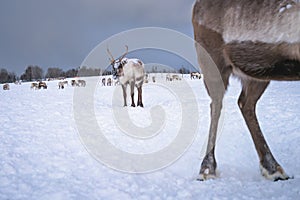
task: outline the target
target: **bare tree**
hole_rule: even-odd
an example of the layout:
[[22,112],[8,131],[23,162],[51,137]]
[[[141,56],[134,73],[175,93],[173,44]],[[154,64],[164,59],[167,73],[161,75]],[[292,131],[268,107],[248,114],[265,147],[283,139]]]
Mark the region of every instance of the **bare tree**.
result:
[[7,83],[9,78],[9,76],[8,78],[9,74],[7,70],[5,69],[1,69],[0,72],[0,83]]
[[43,77],[43,72],[42,68],[38,66],[33,66],[31,65],[27,67],[24,74],[21,75],[21,79],[26,81],[41,80]]
[[55,67],[51,68],[49,68],[48,67],[47,72],[45,76],[47,78],[55,78],[64,77],[65,75],[64,71],[62,69]]
[[17,78],[15,73],[13,72],[9,72],[5,69],[4,68],[0,69],[0,83],[4,83],[15,82]]

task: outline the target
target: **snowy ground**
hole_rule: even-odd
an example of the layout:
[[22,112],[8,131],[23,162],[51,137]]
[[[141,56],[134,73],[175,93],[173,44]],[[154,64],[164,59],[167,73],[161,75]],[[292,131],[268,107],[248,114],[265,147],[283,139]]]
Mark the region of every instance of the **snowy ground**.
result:
[[[272,83],[258,104],[258,116],[265,136],[275,156],[288,174],[295,177],[287,181],[271,182],[266,180],[260,175],[257,156],[249,134],[236,103],[240,89],[239,81],[233,79],[224,101],[225,116],[221,134],[217,144],[216,153],[220,178],[201,182],[196,181],[203,153],[203,145],[208,131],[209,119],[209,100],[202,81],[185,79],[194,92],[198,104],[199,114],[199,122],[195,140],[185,154],[172,164],[162,169],[153,172],[137,174],[120,172],[105,166],[91,155],[83,144],[78,134],[73,105],[74,88],[69,86],[62,90],[58,90],[56,81],[48,82],[48,90],[30,90],[30,83],[24,83],[20,85],[11,85],[11,90],[7,91],[0,90],[0,199],[146,199],[278,199],[300,199],[300,161],[299,157],[300,149],[300,125],[299,121],[300,101],[300,82],[276,82]],[[104,87],[98,86],[95,91],[94,107],[97,121],[111,143],[129,152],[152,152],[170,143],[179,125],[180,116],[173,114],[181,109],[177,100],[172,93],[168,94],[160,84],[164,81],[157,74],[158,83],[145,84],[144,91],[144,109],[138,108],[127,108],[132,121],[140,126],[147,126],[151,121],[150,108],[160,104],[165,111],[167,121],[160,135],[155,135],[149,142],[145,141],[130,140],[120,132],[112,119],[112,96],[118,87]],[[167,91],[171,91],[175,87],[180,87],[181,82],[171,82]],[[122,99],[114,103],[122,104]],[[88,85],[91,78],[86,78]]]

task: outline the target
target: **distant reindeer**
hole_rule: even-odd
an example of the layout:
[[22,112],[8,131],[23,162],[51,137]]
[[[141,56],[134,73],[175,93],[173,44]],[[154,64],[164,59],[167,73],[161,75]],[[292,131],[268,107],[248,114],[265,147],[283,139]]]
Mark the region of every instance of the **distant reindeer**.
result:
[[38,84],[38,89],[44,88],[42,89],[47,89],[47,84],[44,82],[40,81]]
[[109,86],[112,86],[112,79],[110,78],[107,79],[107,84],[105,85]]
[[103,87],[104,86],[106,85],[106,78],[102,78],[101,82]]
[[78,86],[81,87],[85,87],[86,85],[86,81],[84,80],[78,80]]
[[14,82],[16,86],[17,85],[21,85],[22,83],[22,81],[20,80],[18,80]]
[[[255,110],[257,102],[269,84],[271,80],[280,80],[285,81],[300,80],[300,4],[298,0],[224,0],[197,0],[194,6],[192,19],[198,57],[198,61],[204,75],[204,80],[206,88],[211,99],[211,120],[208,143],[206,153],[201,165],[200,174],[200,180],[202,180],[216,176],[216,162],[214,153],[218,123],[222,106],[223,97],[228,85],[229,78],[231,74],[236,75],[241,80],[242,86],[242,90],[238,102],[239,107],[249,129],[259,157],[262,175],[271,180],[285,180],[289,178],[273,156],[265,140],[257,119]],[[206,56],[206,51],[211,57]]]
[[172,78],[173,82],[175,80],[180,80],[182,79],[178,76],[180,75],[175,74],[173,76],[172,74]]
[[149,81],[149,75],[146,73],[144,77],[144,83],[148,83]]
[[138,59],[129,59],[124,57],[128,54],[128,47],[126,44],[126,52],[118,59],[116,61],[107,47],[107,51],[111,58],[110,57],[111,64],[113,67],[113,73],[114,77],[118,78],[122,86],[124,102],[124,106],[127,106],[127,87],[128,83],[130,85],[131,95],[131,106],[135,108],[134,95],[134,86],[136,86],[138,91],[138,97],[137,106],[143,107],[142,96],[142,87],[144,80],[144,65],[142,61]]
[[60,82],[58,82],[59,89],[64,89],[64,84],[61,80]]
[[198,72],[191,72],[190,74],[190,78],[193,79],[201,79],[201,74]]
[[168,73],[166,76],[166,81],[172,81],[172,78],[170,74]]
[[73,87],[78,86],[79,86],[78,82],[74,79],[72,81],[71,79],[71,84]]
[[64,89],[65,85],[68,85],[68,81],[59,81],[58,83],[59,89]]
[[29,88],[34,89],[38,89],[38,83],[31,83],[31,87]]
[[152,82],[155,83],[156,81],[156,77],[154,76],[152,76]]
[[86,81],[84,80],[77,80],[73,79],[72,81],[71,79],[71,84],[74,88],[75,86],[78,87],[85,87],[86,85]]
[[3,85],[3,90],[10,90],[10,87],[8,83],[7,83]]

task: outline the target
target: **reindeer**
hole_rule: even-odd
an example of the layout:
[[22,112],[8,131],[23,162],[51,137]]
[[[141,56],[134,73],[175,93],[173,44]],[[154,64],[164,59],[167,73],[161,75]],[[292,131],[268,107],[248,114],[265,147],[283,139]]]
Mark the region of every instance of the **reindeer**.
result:
[[191,72],[190,75],[191,80],[196,79],[201,79],[201,74],[198,72]]
[[64,89],[65,85],[68,85],[68,81],[59,81],[58,83],[59,89]]
[[155,83],[156,81],[156,77],[154,76],[152,76],[152,82]]
[[144,77],[144,83],[148,83],[149,81],[149,75],[146,73]]
[[34,89],[38,89],[38,83],[31,83],[31,87],[29,88]]
[[3,90],[10,90],[10,87],[8,83],[7,83],[3,85]]
[[138,59],[129,59],[124,57],[128,54],[128,47],[126,44],[126,52],[118,59],[116,61],[107,47],[107,51],[110,57],[110,61],[113,69],[113,73],[114,77],[118,79],[122,86],[124,102],[124,106],[127,106],[127,87],[128,83],[130,85],[131,95],[131,106],[135,108],[134,95],[134,86],[136,86],[138,91],[138,97],[137,106],[143,107],[142,96],[142,87],[144,80],[144,65],[142,61]]
[[166,81],[172,81],[172,76],[168,73],[166,76]]
[[71,79],[71,84],[73,87],[78,86],[79,86],[78,82],[74,79],[72,81]]
[[42,89],[47,89],[47,85],[46,82],[44,82],[40,81],[38,84],[38,89],[44,88]]
[[222,106],[223,97],[228,85],[230,75],[232,74],[238,77],[242,84],[242,90],[238,101],[238,105],[245,120],[252,137],[260,162],[260,167],[262,175],[271,180],[285,180],[290,178],[278,163],[271,152],[264,137],[259,125],[255,110],[257,102],[260,98],[269,84],[271,80],[287,81],[300,80],[300,4],[298,0],[255,0],[251,1],[247,0],[197,0],[194,6],[192,20],[194,31],[195,44],[198,56],[198,61],[204,75],[204,80],[207,91],[211,99],[211,119],[208,142],[206,153],[201,165],[199,180],[203,180],[216,177],[216,168],[217,166],[214,153],[218,123]]
[[103,87],[104,86],[106,85],[106,78],[102,78],[101,82]]
[[107,84],[105,85],[109,86],[112,86],[112,79],[110,78],[107,79]]
[[86,81],[84,80],[78,80],[78,86],[81,87],[85,87],[86,85]]
[[174,81],[178,80],[177,81],[182,79],[178,76],[180,75],[174,74],[173,74],[171,79]]

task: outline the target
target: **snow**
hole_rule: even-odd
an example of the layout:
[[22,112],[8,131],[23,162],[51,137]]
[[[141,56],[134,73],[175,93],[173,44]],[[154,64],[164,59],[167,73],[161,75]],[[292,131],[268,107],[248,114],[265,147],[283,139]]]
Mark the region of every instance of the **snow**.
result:
[[[260,176],[258,160],[250,135],[242,118],[236,102],[240,91],[240,83],[236,80],[231,78],[231,84],[224,100],[224,119],[221,126],[222,130],[217,142],[216,154],[219,178],[202,182],[196,181],[205,146],[209,124],[209,98],[206,93],[202,80],[191,80],[185,76],[185,81],[190,87],[194,93],[198,109],[198,125],[196,129],[196,137],[183,155],[162,169],[146,173],[126,173],[110,168],[95,158],[82,143],[74,113],[73,100],[75,90],[87,90],[93,79],[99,79],[99,83],[95,89],[94,109],[97,122],[106,137],[111,143],[124,151],[131,153],[150,153],[166,146],[172,141],[179,129],[184,107],[180,102],[181,97],[176,96],[175,88],[182,88],[183,81],[165,83],[165,79],[156,74],[157,83],[149,83],[144,85],[144,108],[123,108],[122,103],[120,86],[101,87],[101,77],[84,78],[87,82],[87,88],[75,88],[68,86],[63,90],[58,90],[57,81],[47,82],[48,90],[30,90],[30,83],[23,83],[19,85],[12,84],[9,91],[0,91],[1,100],[0,105],[0,199],[136,199],[279,199],[299,199],[300,195],[300,161],[299,157],[300,147],[300,126],[299,122],[300,100],[300,82],[273,82],[269,87],[258,104],[257,109],[258,117],[265,136],[273,153],[288,175],[295,177],[286,181],[271,182]],[[156,105],[163,110],[164,115],[162,119],[166,119],[161,130],[143,140],[139,140],[123,134],[117,120],[113,116],[113,111],[127,110],[133,124],[140,128],[147,127],[153,122],[151,111]]]

